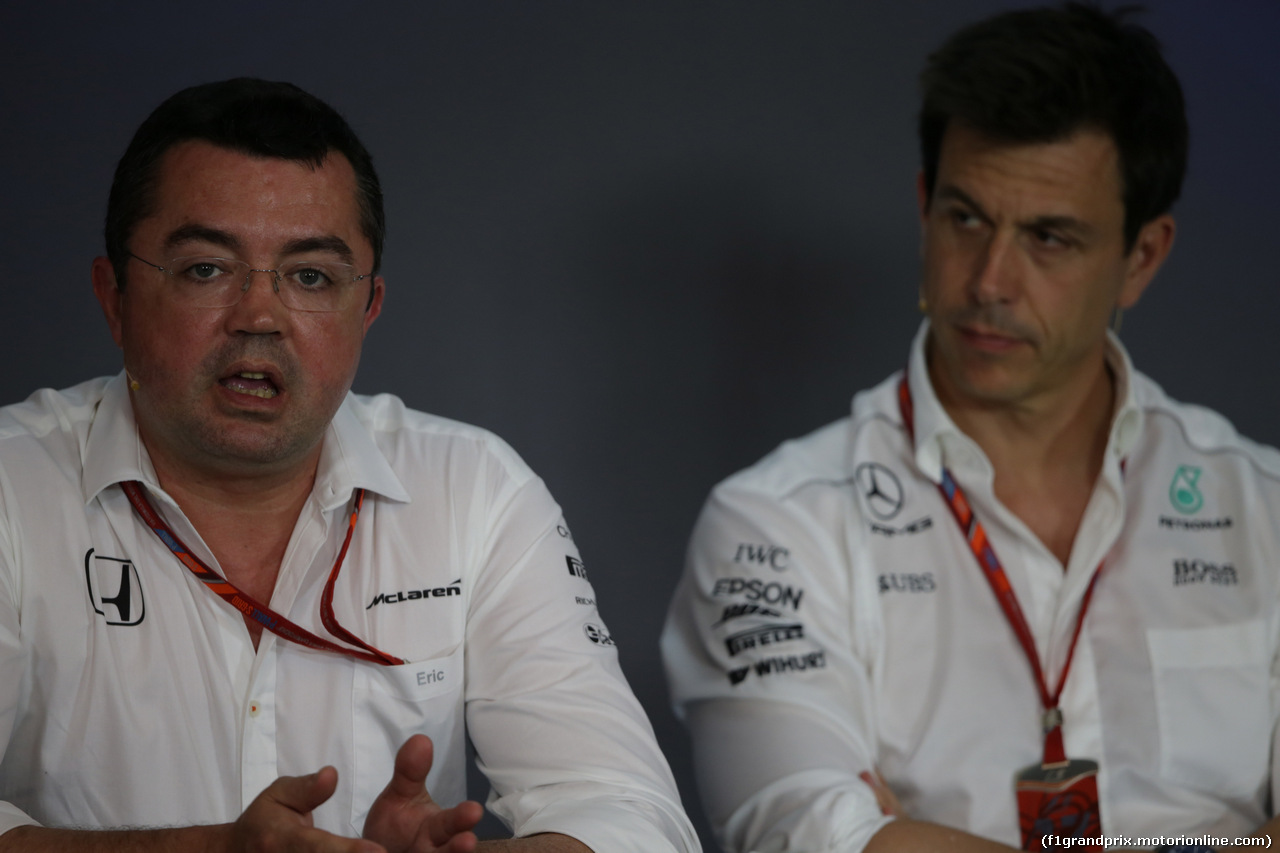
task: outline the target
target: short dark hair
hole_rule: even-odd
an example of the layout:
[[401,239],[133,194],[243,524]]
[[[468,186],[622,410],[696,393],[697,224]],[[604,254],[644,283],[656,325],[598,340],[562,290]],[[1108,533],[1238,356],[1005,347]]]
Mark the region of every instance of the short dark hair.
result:
[[1125,216],[1124,230],[1126,251],[1130,250],[1142,225],[1169,211],[1179,194],[1187,163],[1188,134],[1183,95],[1178,79],[1162,57],[1159,43],[1149,31],[1125,20],[1136,10],[1130,6],[1109,14],[1092,5],[1072,2],[1063,7],[1010,11],[962,28],[929,57],[921,77],[923,102],[918,125],[927,198],[933,194],[943,137],[950,121],[957,121],[996,141],[1024,144],[1060,141],[1085,128],[1108,133],[1118,151]]
[[294,160],[317,169],[332,150],[349,160],[356,177],[361,230],[373,247],[373,272],[379,270],[385,233],[385,218],[381,188],[371,156],[344,119],[329,105],[292,84],[249,78],[237,78],[194,86],[178,92],[161,103],[139,127],[116,168],[108,202],[104,231],[107,253],[116,273],[118,286],[124,286],[129,242],[136,224],[151,214],[161,158],[170,148],[182,142],[198,140],[254,156]]

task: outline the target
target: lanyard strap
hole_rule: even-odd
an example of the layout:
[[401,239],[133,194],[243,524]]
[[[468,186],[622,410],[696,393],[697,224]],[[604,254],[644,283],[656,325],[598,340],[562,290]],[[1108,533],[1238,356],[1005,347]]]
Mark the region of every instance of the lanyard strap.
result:
[[[1098,564],[1082,599],[1077,620],[1061,673],[1053,692],[1049,691],[1032,633],[1003,567],[965,495],[948,470],[944,465],[941,482],[938,487],[990,585],[999,604],[1023,649],[1035,677],[1044,713],[1042,721],[1045,733],[1043,764],[1054,764],[1067,762],[1063,741],[1062,716],[1058,704],[1071,664],[1084,621],[1103,563]],[[902,418],[910,440],[914,443],[913,404],[905,373],[897,389]]]
[[357,638],[339,624],[333,612],[332,603],[335,583],[349,547],[365,494],[364,489],[357,489],[345,539],[322,593],[320,612],[322,623],[334,635],[358,647],[353,649],[342,646],[316,635],[297,625],[240,590],[195,556],[152,507],[139,481],[128,481],[120,484],[135,511],[177,558],[186,567],[211,590],[228,602],[238,611],[262,625],[266,629],[285,639],[309,648],[346,655],[382,665],[400,665],[404,661],[379,650]]

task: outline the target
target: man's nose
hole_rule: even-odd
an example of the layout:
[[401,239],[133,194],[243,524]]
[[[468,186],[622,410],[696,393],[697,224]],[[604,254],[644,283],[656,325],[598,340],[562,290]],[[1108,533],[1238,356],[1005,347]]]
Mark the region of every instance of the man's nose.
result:
[[238,300],[229,309],[228,320],[235,330],[256,333],[268,333],[278,331],[288,310],[279,297],[280,276],[275,269],[250,269],[247,274]]
[[251,290],[256,276],[264,273],[267,277],[267,282],[274,293],[279,294],[280,275],[278,271],[274,269],[256,269],[252,268],[247,271],[245,280],[241,289],[241,298]]
[[1003,234],[997,231],[976,256],[970,282],[971,297],[980,304],[991,304],[1010,301],[1017,291],[1022,273],[1022,267],[1013,235]]

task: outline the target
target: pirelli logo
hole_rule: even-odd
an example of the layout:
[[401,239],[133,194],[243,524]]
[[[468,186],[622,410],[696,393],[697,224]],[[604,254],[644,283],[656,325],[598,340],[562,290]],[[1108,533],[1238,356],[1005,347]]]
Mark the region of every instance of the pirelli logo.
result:
[[777,644],[804,638],[804,626],[800,622],[790,624],[772,624],[736,633],[726,638],[725,643],[728,654],[732,657],[746,650],[764,646]]

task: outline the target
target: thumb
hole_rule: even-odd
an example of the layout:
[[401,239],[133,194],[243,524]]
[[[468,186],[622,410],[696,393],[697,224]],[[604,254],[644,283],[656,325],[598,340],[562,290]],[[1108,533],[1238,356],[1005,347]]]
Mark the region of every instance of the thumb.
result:
[[406,741],[397,752],[394,765],[394,772],[385,792],[407,799],[415,798],[424,792],[425,781],[433,762],[433,744],[427,736],[420,734],[415,734]]
[[308,814],[331,797],[335,791],[338,778],[336,768],[327,765],[315,773],[297,777],[284,776],[279,778],[269,786],[265,793],[278,803],[302,814]]

